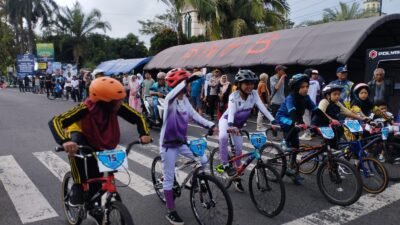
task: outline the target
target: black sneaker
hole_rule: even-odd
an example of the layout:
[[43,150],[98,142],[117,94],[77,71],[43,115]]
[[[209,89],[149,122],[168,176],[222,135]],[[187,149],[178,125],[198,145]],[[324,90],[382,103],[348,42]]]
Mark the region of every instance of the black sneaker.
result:
[[166,218],[171,224],[176,225],[184,225],[184,222],[183,221],[179,216],[176,211],[173,211],[169,213],[166,216]]
[[241,180],[238,180],[233,182],[235,188],[238,192],[243,193],[244,191],[243,184],[242,186]]
[[81,186],[76,184],[75,184],[71,187],[71,191],[69,195],[68,201],[68,205],[72,207],[77,207],[82,206],[84,202],[83,199],[83,191]]
[[225,165],[224,168],[225,173],[230,177],[232,177],[236,176],[237,173],[236,170],[229,165]]

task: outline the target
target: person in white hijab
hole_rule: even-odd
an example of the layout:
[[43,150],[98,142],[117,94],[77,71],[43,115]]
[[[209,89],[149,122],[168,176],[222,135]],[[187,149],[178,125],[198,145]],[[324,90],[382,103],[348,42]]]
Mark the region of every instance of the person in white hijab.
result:
[[130,78],[129,86],[130,90],[129,101],[129,106],[130,106],[140,113],[142,112],[142,108],[140,96],[140,85],[136,75],[132,75]]

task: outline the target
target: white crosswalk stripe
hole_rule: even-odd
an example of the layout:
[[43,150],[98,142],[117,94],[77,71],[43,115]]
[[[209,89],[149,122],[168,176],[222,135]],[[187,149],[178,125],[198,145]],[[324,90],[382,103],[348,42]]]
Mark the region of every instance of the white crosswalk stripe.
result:
[[[129,181],[129,187],[133,190],[139,193],[140,195],[145,196],[150,195],[155,193],[152,183],[147,179],[140,176],[132,171],[128,170],[128,172],[120,172],[115,174],[115,177],[124,184],[127,184]],[[37,152],[33,153],[36,158],[41,162],[62,182],[63,177],[66,172],[70,170],[70,165],[54,153],[50,151],[44,152]]]
[[30,223],[59,216],[56,212],[51,206],[43,195],[37,188],[27,175],[18,164],[13,156],[0,156],[0,168],[2,171],[0,174],[0,178],[11,200],[14,205],[20,219],[23,224]]

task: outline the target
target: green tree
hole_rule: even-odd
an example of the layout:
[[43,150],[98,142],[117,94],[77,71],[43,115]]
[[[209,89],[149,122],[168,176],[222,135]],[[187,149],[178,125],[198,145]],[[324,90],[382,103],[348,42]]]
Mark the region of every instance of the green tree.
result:
[[21,45],[22,40],[24,33],[24,22],[26,22],[27,30],[27,44],[29,52],[34,53],[35,47],[35,37],[34,30],[38,23],[41,22],[42,27],[49,26],[53,12],[57,12],[58,6],[54,0],[6,0],[5,5],[7,14],[9,15],[9,20],[11,24],[13,24],[16,34],[17,43]]
[[355,2],[350,5],[346,4],[347,3],[340,2],[340,4],[339,9],[336,8],[334,9],[329,8],[325,9],[324,8],[323,21],[341,21],[348,20],[357,19],[362,17],[362,12],[359,3]]
[[155,35],[150,39],[151,46],[149,50],[149,54],[151,55],[155,55],[161,51],[170,47],[177,45],[178,39],[177,41],[177,36],[176,32],[170,29],[165,29]]
[[113,43],[111,46],[114,48],[111,50],[120,56],[117,58],[123,58],[127,59],[132,58],[140,58],[145,57],[148,55],[148,51],[146,47],[143,42],[139,41],[139,38],[135,35],[131,33],[130,33],[124,38],[113,39]]
[[139,30],[140,33],[146,35],[152,35],[156,34],[165,29],[170,29],[176,31],[177,31],[177,24],[178,22],[176,17],[175,17],[173,12],[169,9],[166,10],[168,11],[164,14],[158,15],[157,14],[153,20],[148,19],[144,21],[138,19],[139,25],[140,23],[142,27]]
[[79,2],[77,2],[70,8],[66,7],[61,9],[61,13],[57,17],[57,21],[55,24],[57,27],[59,32],[66,34],[72,37],[73,41],[73,50],[74,62],[79,66],[81,56],[82,56],[87,35],[98,29],[102,29],[105,33],[107,30],[111,30],[111,25],[107,22],[101,20],[102,16],[101,12],[97,9],[93,9],[89,14],[85,14]]

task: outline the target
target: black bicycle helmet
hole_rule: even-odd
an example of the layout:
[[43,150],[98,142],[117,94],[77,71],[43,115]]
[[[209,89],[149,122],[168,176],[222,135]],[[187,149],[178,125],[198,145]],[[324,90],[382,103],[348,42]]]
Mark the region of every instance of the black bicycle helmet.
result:
[[303,82],[309,82],[309,77],[305,74],[295,74],[297,75],[293,75],[291,79],[290,79],[288,84],[291,89],[294,90],[295,90],[296,87]]
[[342,91],[343,89],[343,87],[339,85],[335,84],[328,84],[328,85],[324,87],[322,91],[324,97],[327,94],[329,94],[333,92],[334,91]]
[[237,74],[235,76],[235,83],[250,82],[257,82],[259,80],[255,73],[250,70],[239,70]]

